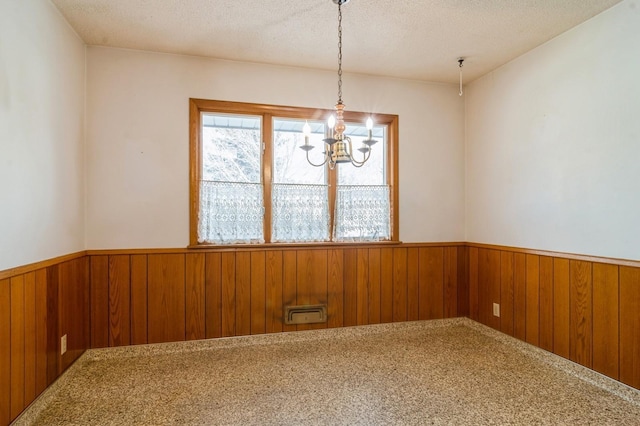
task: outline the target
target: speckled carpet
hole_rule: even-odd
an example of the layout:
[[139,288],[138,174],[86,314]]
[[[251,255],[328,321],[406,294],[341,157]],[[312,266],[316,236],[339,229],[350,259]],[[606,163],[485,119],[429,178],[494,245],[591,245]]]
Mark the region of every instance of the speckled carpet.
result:
[[88,351],[14,423],[21,425],[426,425],[432,424],[479,425],[499,424],[640,425],[640,392],[551,354],[501,334],[470,320],[462,319],[416,322],[143,346]]

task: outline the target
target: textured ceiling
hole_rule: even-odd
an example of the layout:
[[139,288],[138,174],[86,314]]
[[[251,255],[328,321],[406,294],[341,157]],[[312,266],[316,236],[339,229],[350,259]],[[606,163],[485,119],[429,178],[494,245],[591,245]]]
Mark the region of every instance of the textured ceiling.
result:
[[[621,0],[351,0],[343,9],[343,69],[348,72],[441,82],[458,82],[458,57],[466,57],[463,70],[465,81],[471,81],[614,5]],[[51,0],[88,45],[108,46],[236,60],[333,70],[337,69],[337,6],[329,0]]]

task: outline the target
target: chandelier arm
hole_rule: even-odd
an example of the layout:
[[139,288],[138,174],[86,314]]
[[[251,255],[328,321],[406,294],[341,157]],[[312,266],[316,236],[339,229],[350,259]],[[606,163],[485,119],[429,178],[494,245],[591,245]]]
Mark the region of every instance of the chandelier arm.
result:
[[352,165],[356,167],[362,167],[368,160],[370,156],[371,151],[370,147],[366,154],[363,153],[363,160],[361,161],[356,160],[354,157],[351,138],[347,137],[345,139],[348,143],[347,142],[348,153],[350,157]]
[[319,164],[316,164],[311,161],[309,157],[309,151],[306,151],[306,158],[309,164],[315,167],[321,167],[325,165],[329,159],[328,153],[327,155],[325,152],[324,156],[325,158],[323,162]]

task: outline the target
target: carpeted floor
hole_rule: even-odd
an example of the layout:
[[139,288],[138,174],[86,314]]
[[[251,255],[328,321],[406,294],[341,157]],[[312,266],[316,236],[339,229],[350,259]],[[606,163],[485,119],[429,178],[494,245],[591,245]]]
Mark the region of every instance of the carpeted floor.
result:
[[15,422],[20,425],[322,425],[426,425],[430,424],[481,425],[499,424],[640,425],[640,392],[565,360],[499,333],[467,319],[403,323],[179,343],[88,351]]

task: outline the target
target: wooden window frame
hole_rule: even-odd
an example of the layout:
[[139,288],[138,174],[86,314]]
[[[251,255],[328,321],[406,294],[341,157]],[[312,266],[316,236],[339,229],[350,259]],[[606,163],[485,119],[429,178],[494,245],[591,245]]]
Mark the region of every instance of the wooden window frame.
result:
[[[272,173],[272,121],[273,117],[325,121],[328,116],[334,113],[333,110],[226,101],[189,98],[189,133],[190,153],[189,157],[190,181],[190,248],[270,246],[305,246],[362,244],[363,242],[350,243],[329,241],[325,242],[271,243],[271,195]],[[224,245],[198,243],[197,235],[200,200],[199,183],[201,179],[202,143],[202,126],[201,119],[202,113],[212,113],[253,115],[262,117],[262,141],[265,145],[262,158],[262,179],[265,210],[263,225],[265,244],[236,244]],[[365,122],[370,115],[376,124],[387,126],[386,179],[390,189],[390,203],[391,239],[379,242],[365,242],[370,244],[399,243],[399,225],[398,132],[398,116],[389,114],[371,114],[345,110],[344,117],[347,122]],[[330,223],[330,231],[333,227],[337,172],[337,170],[328,170]]]

